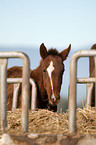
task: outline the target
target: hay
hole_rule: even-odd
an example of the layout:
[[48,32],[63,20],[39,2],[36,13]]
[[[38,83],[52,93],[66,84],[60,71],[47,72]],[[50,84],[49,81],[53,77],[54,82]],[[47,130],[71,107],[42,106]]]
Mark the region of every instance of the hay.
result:
[[[29,133],[35,133],[58,134],[67,134],[68,132],[68,112],[66,113],[60,113],[60,114],[52,112],[48,110],[42,109],[38,109],[40,110],[33,110],[35,111],[30,110],[29,113]],[[80,133],[87,133],[96,134],[95,117],[95,108],[88,107],[88,108],[85,107],[84,109],[78,108],[77,111],[77,132]],[[7,116],[7,121],[8,125],[6,131],[7,129],[7,132],[15,134],[20,134],[21,132],[21,109],[17,109],[13,111],[8,111]]]
[[77,131],[80,133],[87,133],[96,134],[96,124],[95,119],[96,113],[95,115],[96,111],[95,113],[95,107],[93,107],[87,106],[89,107],[84,107],[84,109],[78,108],[77,111]]

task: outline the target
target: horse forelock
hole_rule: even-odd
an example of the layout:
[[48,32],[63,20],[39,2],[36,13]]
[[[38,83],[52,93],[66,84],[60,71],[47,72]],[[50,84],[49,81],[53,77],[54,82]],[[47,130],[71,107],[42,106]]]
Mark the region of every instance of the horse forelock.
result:
[[48,50],[48,55],[56,56],[54,55],[58,56],[61,56],[59,52],[58,53],[57,49],[54,49],[52,48]]
[[96,44],[92,45],[91,49],[95,49],[96,51]]
[[[47,56],[51,55],[52,56],[57,56],[61,57],[60,53],[56,50],[58,49],[54,49],[53,48],[49,49],[47,53],[49,54]],[[40,64],[41,65],[42,65],[43,59],[41,59]]]

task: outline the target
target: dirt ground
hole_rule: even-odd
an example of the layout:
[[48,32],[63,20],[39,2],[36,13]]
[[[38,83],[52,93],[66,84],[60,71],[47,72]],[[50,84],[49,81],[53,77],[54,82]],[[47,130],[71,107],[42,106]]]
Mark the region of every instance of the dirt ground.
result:
[[31,134],[23,136],[17,136],[13,135],[3,134],[3,136],[0,140],[0,145],[12,145],[10,144],[15,145],[96,145],[96,135],[84,135],[76,134],[66,135],[60,134],[62,135],[46,134]]

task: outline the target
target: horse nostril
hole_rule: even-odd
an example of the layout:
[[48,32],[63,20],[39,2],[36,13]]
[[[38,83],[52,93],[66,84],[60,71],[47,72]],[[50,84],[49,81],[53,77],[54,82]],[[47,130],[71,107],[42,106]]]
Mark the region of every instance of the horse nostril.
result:
[[59,97],[58,95],[57,100],[60,100],[60,96]]
[[51,97],[51,101],[55,103],[56,102],[59,100],[60,100],[60,95],[59,95],[56,97],[52,95]]
[[56,102],[56,98],[52,98],[52,101],[55,102]]
[[53,104],[57,104],[60,100],[60,95],[55,96],[53,93],[50,98],[50,102]]

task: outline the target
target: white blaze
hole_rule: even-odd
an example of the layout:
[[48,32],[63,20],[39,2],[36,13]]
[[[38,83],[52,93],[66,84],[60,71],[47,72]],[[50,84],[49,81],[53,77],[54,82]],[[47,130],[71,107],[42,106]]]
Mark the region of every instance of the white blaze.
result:
[[51,98],[55,100],[53,101],[56,101],[55,94],[54,96],[53,90],[53,86],[52,77],[52,73],[54,70],[53,61],[51,61],[47,69],[47,70],[50,80],[52,91],[53,94],[52,94]]

